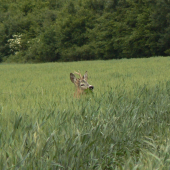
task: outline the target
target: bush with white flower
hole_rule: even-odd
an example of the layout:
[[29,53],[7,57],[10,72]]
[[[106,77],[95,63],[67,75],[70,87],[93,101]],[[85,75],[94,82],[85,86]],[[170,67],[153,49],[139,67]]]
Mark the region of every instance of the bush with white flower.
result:
[[10,49],[11,52],[16,54],[21,48],[22,47],[21,44],[21,40],[22,34],[17,34],[19,35],[13,35],[11,39],[8,40],[9,45]]

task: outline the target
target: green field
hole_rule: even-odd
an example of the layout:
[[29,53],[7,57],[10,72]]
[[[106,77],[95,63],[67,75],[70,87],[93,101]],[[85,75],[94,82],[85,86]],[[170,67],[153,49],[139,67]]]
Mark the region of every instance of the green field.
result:
[[[170,57],[155,57],[157,58],[139,59],[131,59],[100,61],[90,61],[63,63],[25,64],[0,64],[0,169],[19,169],[28,170],[32,169],[69,170],[74,169],[78,170],[95,169],[99,170],[118,169],[124,169],[128,170],[137,169],[166,169],[170,169]],[[79,99],[73,97],[75,88],[69,77],[70,72],[78,71],[79,69],[83,73],[88,70],[89,84],[94,85],[94,92],[83,96]]]

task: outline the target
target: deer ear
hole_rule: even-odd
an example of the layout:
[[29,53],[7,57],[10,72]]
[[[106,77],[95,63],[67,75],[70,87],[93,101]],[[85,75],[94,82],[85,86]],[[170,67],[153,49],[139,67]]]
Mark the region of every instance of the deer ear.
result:
[[84,80],[87,81],[88,77],[87,71],[86,71],[83,77]]
[[74,74],[72,73],[70,73],[70,81],[71,79],[72,83],[75,83],[76,82],[76,78]]

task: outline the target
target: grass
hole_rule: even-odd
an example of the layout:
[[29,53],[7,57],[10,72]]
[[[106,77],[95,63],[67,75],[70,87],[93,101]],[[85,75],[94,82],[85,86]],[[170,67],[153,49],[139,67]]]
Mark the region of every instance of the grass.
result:
[[[149,169],[170,169],[170,80],[170,58],[156,57],[157,58],[121,60],[97,61],[90,61],[66,63],[24,64],[1,64],[0,67],[0,164],[0,169],[79,169]],[[83,74],[87,69],[89,76],[88,82],[95,86],[93,95],[89,94],[83,96],[79,99],[73,98],[74,90],[74,86],[70,80],[69,73],[75,71],[80,70]]]

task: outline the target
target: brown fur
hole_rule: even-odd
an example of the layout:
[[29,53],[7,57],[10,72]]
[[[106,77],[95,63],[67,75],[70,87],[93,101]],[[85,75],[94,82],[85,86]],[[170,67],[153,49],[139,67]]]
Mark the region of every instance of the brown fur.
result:
[[[84,91],[84,90],[88,89],[93,90],[94,86],[90,85],[89,85],[87,81],[88,77],[87,70],[84,75],[83,77],[80,72],[78,72],[70,73],[70,80],[73,81],[71,82],[75,84],[76,90],[74,94],[75,97],[79,98],[82,93],[83,95]],[[76,78],[75,75],[73,74],[78,74],[80,77],[81,78]]]

